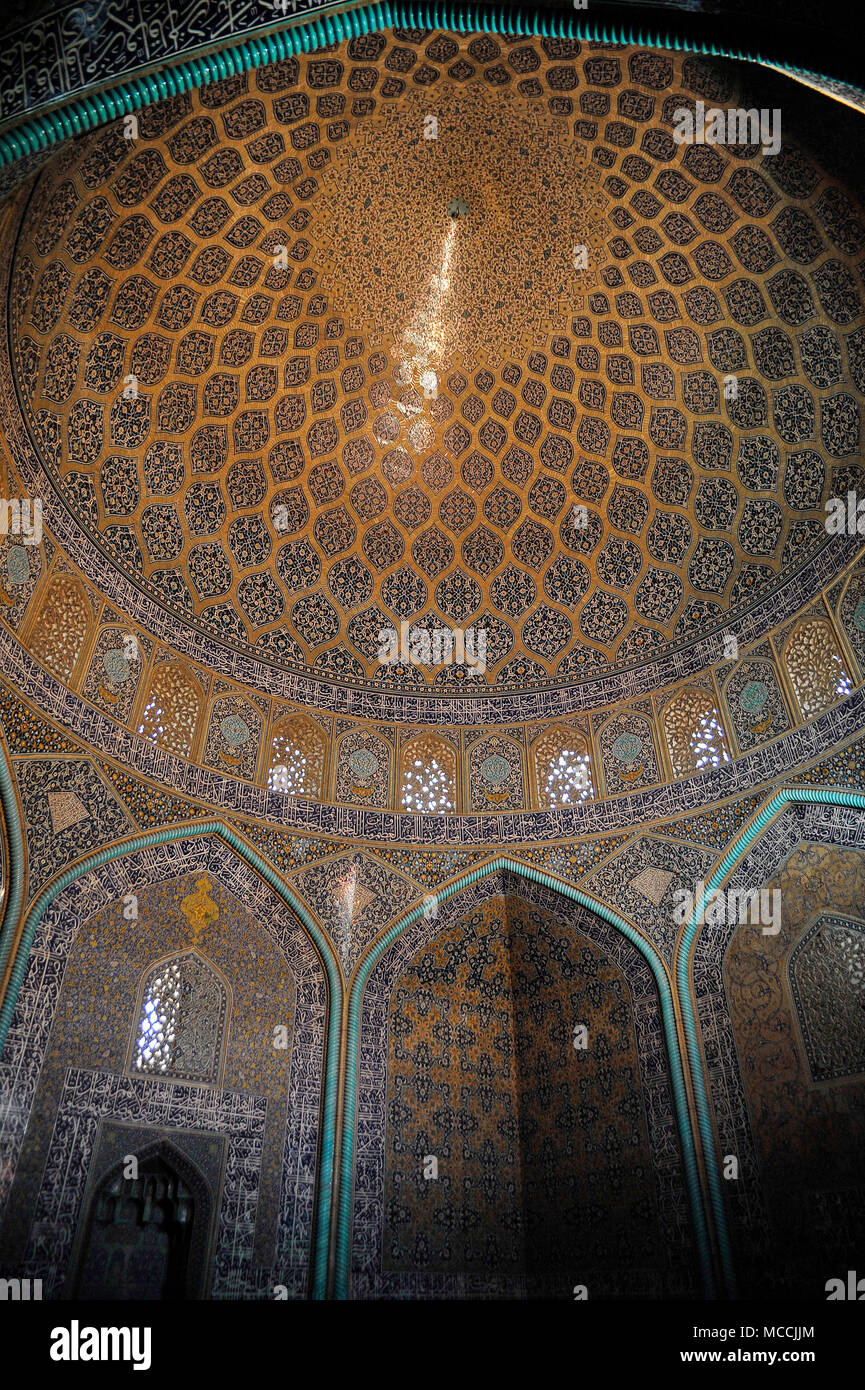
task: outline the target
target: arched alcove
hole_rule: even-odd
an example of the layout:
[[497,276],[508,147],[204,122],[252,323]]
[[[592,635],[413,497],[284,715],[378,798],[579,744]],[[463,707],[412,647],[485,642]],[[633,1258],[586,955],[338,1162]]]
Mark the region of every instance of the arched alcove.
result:
[[555,726],[543,733],[532,743],[531,758],[538,806],[545,809],[576,804],[593,795],[591,756],[587,738],[576,729],[564,726]]
[[319,797],[323,794],[327,744],[325,732],[314,719],[300,713],[279,718],[272,728],[267,783],[270,790],[303,797]]
[[400,752],[400,807],[405,810],[436,814],[455,811],[457,807],[458,762],[456,749],[450,740],[428,731],[414,736],[404,743]]
[[213,1194],[199,1169],[167,1138],[160,1139],[139,1155],[126,1156],[99,1180],[89,1199],[71,1287],[71,1297],[84,1300],[111,1300],[182,1301],[202,1297],[207,1279],[207,1256],[212,1238]]
[[833,630],[827,618],[812,618],[798,624],[790,636],[784,648],[784,663],[803,719],[809,719],[848,695],[854,687],[843,662]]
[[354,1180],[351,1250],[351,1297],[573,1297],[575,1286],[586,1285],[590,1297],[650,1297],[697,1286],[698,1279],[671,1094],[671,1080],[658,989],[648,961],[631,941],[599,916],[550,887],[509,869],[492,873],[435,903],[400,933],[373,965],[360,1002],[357,1096],[364,1123]]
[[167,661],[157,666],[151,676],[138,728],[139,734],[161,747],[188,757],[192,752],[203,702],[203,696],[198,682],[181,662]]
[[663,727],[673,777],[682,777],[718,766],[731,759],[725,734],[713,693],[706,689],[687,687],[673,697],[664,710]]
[[[86,1187],[93,1162],[105,1156],[104,1134],[136,1125],[135,1141],[116,1140],[108,1167],[121,1155],[141,1156],[156,1130],[193,1155],[220,1204],[212,1259],[213,1297],[262,1297],[262,1279],[287,1287],[289,1298],[304,1298],[316,1276],[312,1236],[322,1126],[318,1118],[326,1083],[326,1024],[321,1001],[334,985],[332,969],[327,982],[311,938],[317,931],[298,898],[278,893],[263,876],[260,856],[221,826],[189,827],[182,848],[156,833],[132,849],[116,844],[105,862],[82,866],[71,882],[59,881],[39,903],[62,973],[62,986],[46,977],[39,948],[30,953],[17,1017],[27,1049],[17,1046],[17,1030],[7,1053],[15,1126],[0,1116],[11,1178],[1,1257],[31,1270],[45,1239],[51,1242],[52,1262],[44,1296],[56,1297],[65,1285],[89,1207]],[[134,1065],[145,1006],[157,981],[167,984],[167,1002],[181,1004],[174,1043],[139,1069]],[[182,1016],[184,1003],[192,1006],[192,1036]],[[47,1125],[27,1125],[32,1115],[54,1116]],[[118,897],[119,886],[132,883],[136,892]],[[183,982],[198,986],[184,1002]]]
[[[865,1232],[865,1189],[861,1177],[865,1155],[860,1127],[850,1121],[862,1107],[865,1032],[861,1028],[862,901],[865,894],[865,868],[860,851],[843,843],[861,821],[861,812],[839,813],[829,806],[784,804],[780,816],[739,836],[739,863],[724,883],[728,910],[716,925],[703,927],[694,943],[692,973],[700,1045],[708,1061],[707,1080],[716,1135],[718,1171],[737,1161],[737,1178],[720,1183],[740,1293],[746,1297],[824,1298],[826,1279],[849,1268]],[[754,919],[737,906],[753,893]]]
[[29,646],[35,657],[66,683],[70,680],[92,624],[92,615],[84,586],[76,576],[69,574],[56,574],[49,582],[30,633]]

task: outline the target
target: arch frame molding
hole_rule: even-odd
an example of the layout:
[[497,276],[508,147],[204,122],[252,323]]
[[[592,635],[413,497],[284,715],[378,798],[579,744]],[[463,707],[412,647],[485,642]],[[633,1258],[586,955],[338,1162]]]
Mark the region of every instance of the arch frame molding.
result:
[[593,913],[622,934],[639,952],[649,966],[657,989],[684,1174],[705,1298],[715,1298],[717,1285],[713,1264],[711,1235],[700,1179],[698,1155],[689,1105],[685,1061],[678,1033],[674,992],[665,965],[649,940],[610,907],[568,883],[507,856],[497,856],[427,898],[395,922],[372,944],[357,966],[351,981],[346,1020],[345,1069],[342,1090],[342,1126],[340,1136],[339,1183],[335,1214],[335,1262],[334,1297],[340,1301],[349,1297],[352,1223],[352,1204],[361,1012],[364,991],[376,964],[402,933],[429,910],[430,897],[442,903],[480,880],[504,870],[551,890]]
[[[327,985],[324,1060],[321,1090],[322,1102],[318,1168],[319,1177],[310,1268],[311,1297],[317,1301],[326,1297],[328,1251],[337,1113],[339,1056],[344,994],[341,966],[329,940],[303,902],[267,862],[241,835],[218,819],[170,827],[116,842],[74,863],[48,883],[29,908],[18,939],[0,1011],[0,1055],[5,1045],[37,928],[55,899],[71,884],[95,869],[145,850],[181,840],[194,840],[214,836],[235,853],[248,867],[255,871],[297,917],[321,960]],[[6,958],[11,954],[16,922],[8,912],[0,945],[5,947]]]
[[[13,959],[0,1011],[0,1051],[5,1043],[36,929],[55,897],[83,874],[130,853],[172,841],[214,834],[253,868],[296,914],[310,936],[323,963],[328,985],[328,1012],[323,1088],[320,1175],[311,1276],[312,1298],[328,1298],[328,1250],[333,1227],[335,1258],[333,1297],[348,1297],[354,1127],[357,1081],[357,1047],[363,991],[376,962],[403,930],[418,920],[425,910],[423,901],[394,923],[371,947],[355,969],[345,1009],[343,972],[327,937],[301,900],[265,859],[230,826],[216,819],[149,832],[107,847],[68,867],[45,887],[28,910],[19,934],[26,857],[16,785],[0,740],[0,793],[10,846],[10,886],[0,939],[0,972]],[[736,1280],[720,1178],[719,1160],[696,1013],[691,992],[691,968],[703,913],[714,891],[721,888],[762,833],[792,803],[811,803],[865,810],[865,793],[847,789],[787,785],[774,794],[735,839],[706,882],[675,952],[673,987],[658,954],[634,927],[611,909],[574,886],[507,856],[497,856],[433,895],[441,901],[491,873],[506,870],[533,880],[590,910],[625,935],[646,959],[658,986],[686,1177],[707,1298],[716,1297],[717,1283],[712,1266],[710,1228],[718,1243],[723,1293],[736,1298]],[[710,1223],[700,1183],[697,1136],[708,1186]],[[691,1080],[697,1123],[695,1130],[689,1113],[686,1076]],[[344,1077],[340,1079],[342,1035],[345,1039]],[[339,1185],[336,1205],[332,1197],[339,1162]],[[678,1042],[677,1010],[685,1045]],[[342,1124],[337,1134],[341,1100]]]

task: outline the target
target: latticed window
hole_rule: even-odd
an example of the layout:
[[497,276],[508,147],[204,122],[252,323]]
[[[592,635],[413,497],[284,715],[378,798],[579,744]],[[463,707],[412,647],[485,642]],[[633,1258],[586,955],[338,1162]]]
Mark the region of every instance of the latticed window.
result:
[[30,648],[35,657],[64,681],[68,681],[84,643],[90,622],[90,610],[83,587],[75,576],[63,575],[52,579],[45,597],[30,640]]
[[167,963],[150,982],[144,997],[135,1061],[136,1070],[167,1073],[174,1053],[180,1009],[181,987],[179,959]]
[[457,766],[456,752],[449,742],[425,734],[412,739],[403,748],[401,761],[402,767],[401,806],[406,810],[427,813],[443,813],[455,810],[456,796]]
[[566,728],[553,728],[540,736],[533,746],[534,769],[540,807],[547,808],[573,805],[593,796],[590,755],[587,740],[575,730]]
[[834,635],[828,622],[819,618],[804,622],[794,631],[786,647],[785,658],[787,668],[803,718],[809,719],[850,694],[853,688],[853,683],[843,664]]
[[664,713],[663,721],[673,774],[679,776],[718,766],[730,760],[725,734],[718,711],[710,694],[704,690],[691,688],[681,691],[670,703]]
[[325,761],[327,743],[324,731],[314,720],[304,716],[290,716],[277,722],[273,729],[267,786],[272,790],[303,797],[320,797],[323,792]]
[[691,749],[696,770],[719,766],[722,762],[729,761],[729,753],[725,745],[724,732],[719,720],[717,710],[713,708],[701,716],[697,727],[691,735]]
[[138,733],[162,747],[185,756],[191,753],[201,705],[200,691],[194,679],[177,663],[164,663],[154,670]]
[[227,1009],[226,989],[219,977],[200,956],[192,951],[159,963],[145,977],[131,1067],[134,1071],[197,1081],[218,1080]]

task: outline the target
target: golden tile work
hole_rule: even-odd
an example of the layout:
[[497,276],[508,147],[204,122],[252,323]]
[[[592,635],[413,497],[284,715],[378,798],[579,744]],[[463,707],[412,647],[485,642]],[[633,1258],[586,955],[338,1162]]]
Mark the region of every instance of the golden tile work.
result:
[[[122,572],[185,623],[282,666],[331,681],[395,690],[520,690],[634,665],[722,629],[826,545],[823,501],[859,478],[863,321],[856,262],[864,237],[855,201],[789,136],[775,160],[749,147],[676,146],[673,115],[684,103],[738,100],[729,72],[681,55],[563,42],[375,35],[236,77],[141,112],[136,141],[112,125],[64,148],[34,183],[18,239],[12,289],[17,379],[47,466],[76,516]],[[383,661],[381,631],[402,624],[426,634],[484,631],[485,662]]]
[[[611,231],[602,216],[609,197],[601,192],[599,172],[587,161],[585,148],[568,137],[567,123],[538,103],[530,105],[515,92],[477,81],[461,84],[452,81],[431,90],[411,89],[367,122],[359,122],[325,171],[307,235],[316,249],[324,283],[335,287],[335,298],[352,328],[362,326],[370,343],[388,342],[401,382],[429,396],[438,388],[424,373],[436,376],[462,362],[470,373],[483,363],[494,367],[514,352],[522,356],[546,337],[550,324],[565,332],[569,314],[584,306],[585,289],[597,283],[597,266],[608,258],[603,243]],[[590,246],[594,271],[575,276],[574,245]],[[463,199],[468,211],[456,219],[446,214],[454,197]],[[408,431],[412,418],[425,418],[422,408],[404,424],[407,449],[418,455]]]

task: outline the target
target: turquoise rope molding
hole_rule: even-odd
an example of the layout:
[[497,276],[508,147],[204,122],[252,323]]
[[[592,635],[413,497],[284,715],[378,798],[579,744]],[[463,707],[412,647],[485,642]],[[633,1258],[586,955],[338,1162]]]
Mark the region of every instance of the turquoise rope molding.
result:
[[[329,990],[329,1011],[323,1091],[320,1181],[316,1202],[316,1228],[312,1274],[312,1297],[326,1298],[330,1220],[336,1220],[336,1298],[348,1297],[356,1087],[357,1043],[361,997],[374,964],[397,936],[424,913],[421,903],[391,928],[360,966],[354,979],[348,1008],[345,1096],[339,1201],[335,1213],[332,1208],[338,1091],[339,1047],[343,1000],[342,979],[330,944],[301,901],[272,868],[242,837],[218,820],[152,832],[102,850],[66,870],[43,890],[28,914],[0,1014],[0,1053],[4,1046],[36,928],[53,899],[81,875],[112,860],[164,842],[214,833],[256,870],[300,918],[319,950],[325,965]],[[712,893],[735,868],[772,819],[790,803],[830,804],[865,810],[865,793],[825,788],[787,787],[774,794],[734,843],[712,873],[680,943],[675,972],[676,993],[680,1009],[726,1295],[736,1297],[735,1275],[719,1176],[720,1163],[713,1129],[696,1019],[690,992],[690,969],[701,916]],[[488,874],[504,867],[553,889],[601,916],[633,942],[646,958],[658,983],[680,1133],[687,1135],[682,1151],[705,1285],[711,1298],[714,1287],[706,1221],[696,1168],[694,1141],[684,1088],[684,1068],[675,1028],[670,985],[660,960],[642,937],[613,911],[572,886],[517,861],[499,857],[436,894],[441,901]],[[23,868],[23,839],[11,773],[0,756],[0,796],[7,825],[11,860]],[[23,874],[11,871],[10,891],[0,948],[0,959],[8,959],[20,908]]]
[[[324,963],[328,985],[328,1014],[326,1024],[326,1051],[322,1093],[319,1178],[315,1214],[315,1232],[311,1276],[312,1298],[319,1300],[326,1297],[328,1252],[335,1149],[340,1037],[344,994],[341,974],[331,944],[300,899],[267,862],[232,829],[216,819],[195,824],[179,826],[144,834],[94,853],[62,873],[45,888],[30,908],[0,1012],[0,1056],[3,1050],[17,999],[25,974],[31,946],[38,925],[53,900],[80,876],[108,862],[174,840],[215,835],[255,869],[299,918],[315,944]],[[5,935],[10,941],[17,917],[7,912]]]
[[734,842],[707,881],[678,947],[676,966],[676,986],[692,1079],[700,1133],[726,1292],[729,1298],[736,1298],[736,1281],[720,1179],[721,1163],[711,1119],[710,1102],[706,1083],[697,1021],[690,989],[691,966],[700,923],[711,895],[722,884],[776,815],[791,803],[813,803],[838,805],[865,811],[865,794],[853,791],[795,786],[782,788],[774,794]]
[[5,906],[0,919],[0,982],[4,976],[12,945],[15,930],[22,907],[25,855],[22,829],[14,779],[4,737],[0,731],[0,802],[6,830],[9,857],[7,895]]
[[[684,1064],[678,1037],[671,985],[662,961],[652,945],[614,910],[567,883],[508,857],[499,857],[464,875],[434,895],[442,902],[485,876],[503,869],[533,880],[588,909],[622,933],[641,953],[649,965],[658,988],[680,1143],[705,1297],[715,1298],[716,1286],[708,1224],[703,1199],[685,1081]],[[353,1180],[355,1138],[360,1015],[362,996],[373,967],[398,936],[424,914],[425,906],[421,902],[388,930],[359,965],[352,983],[348,1007],[346,1059],[339,1195],[337,1206],[335,1298],[343,1300],[349,1297]]]
[[[784,63],[774,63],[760,54],[700,41],[682,40],[662,30],[644,31],[640,26],[610,25],[523,9],[462,4],[392,4],[387,0],[377,4],[359,6],[342,13],[326,13],[312,21],[290,23],[278,30],[167,66],[160,71],[125,80],[103,91],[66,101],[52,111],[27,118],[0,136],[0,168],[135,111],[144,106],[287,57],[372,32],[395,27],[564,38],[684,51],[770,65],[787,72],[799,71]],[[821,74],[807,74],[825,82]]]

